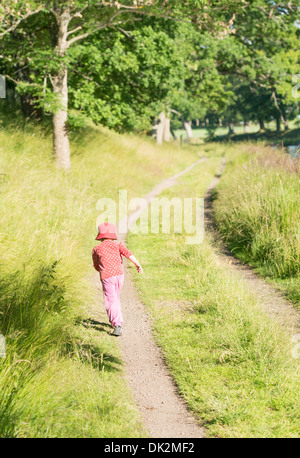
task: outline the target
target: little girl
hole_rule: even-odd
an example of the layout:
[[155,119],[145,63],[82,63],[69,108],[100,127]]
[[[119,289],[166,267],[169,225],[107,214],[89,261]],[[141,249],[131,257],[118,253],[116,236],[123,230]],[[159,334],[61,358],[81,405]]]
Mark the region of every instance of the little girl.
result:
[[122,256],[124,256],[132,261],[136,265],[138,273],[144,273],[140,264],[131,252],[123,243],[117,241],[116,228],[114,224],[105,222],[99,226],[96,240],[101,240],[101,243],[94,248],[92,253],[94,268],[99,271],[103,290],[104,301],[109,320],[114,329],[113,336],[122,336],[122,330],[123,320],[121,312],[120,293],[124,280],[124,274],[122,262]]

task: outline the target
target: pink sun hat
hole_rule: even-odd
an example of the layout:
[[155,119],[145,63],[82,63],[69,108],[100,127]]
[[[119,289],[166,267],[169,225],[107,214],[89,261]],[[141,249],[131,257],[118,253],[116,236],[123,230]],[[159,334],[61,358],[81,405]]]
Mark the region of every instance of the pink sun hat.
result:
[[106,222],[101,224],[100,224],[98,228],[98,234],[96,238],[96,240],[105,239],[117,239],[116,231],[116,227],[115,225],[111,223]]

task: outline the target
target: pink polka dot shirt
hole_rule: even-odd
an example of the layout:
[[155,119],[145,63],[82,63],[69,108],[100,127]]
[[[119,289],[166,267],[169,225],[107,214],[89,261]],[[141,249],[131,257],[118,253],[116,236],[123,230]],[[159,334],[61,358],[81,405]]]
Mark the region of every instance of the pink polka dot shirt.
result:
[[94,268],[100,272],[101,280],[114,276],[122,275],[124,273],[123,269],[122,260],[122,256],[129,258],[132,254],[130,250],[126,248],[122,242],[107,239],[95,247],[94,248],[92,253]]

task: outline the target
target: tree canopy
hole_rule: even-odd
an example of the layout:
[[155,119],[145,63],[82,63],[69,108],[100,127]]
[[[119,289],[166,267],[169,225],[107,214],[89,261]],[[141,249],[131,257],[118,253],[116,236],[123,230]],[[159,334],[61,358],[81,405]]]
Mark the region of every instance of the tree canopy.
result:
[[231,1],[187,0],[125,0],[121,2],[100,0],[53,0],[45,2],[35,1],[8,0],[0,9],[0,70],[15,87],[21,98],[23,110],[26,115],[47,113],[53,117],[54,151],[60,165],[66,168],[70,166],[68,131],[70,127],[80,124],[85,117],[119,131],[147,131],[161,112],[184,121],[203,119],[209,115],[231,119],[239,116],[245,121],[274,119],[287,125],[287,119],[297,114],[297,101],[292,96],[291,81],[299,66],[299,28],[297,22],[299,7],[299,0],[277,2],[268,0]]

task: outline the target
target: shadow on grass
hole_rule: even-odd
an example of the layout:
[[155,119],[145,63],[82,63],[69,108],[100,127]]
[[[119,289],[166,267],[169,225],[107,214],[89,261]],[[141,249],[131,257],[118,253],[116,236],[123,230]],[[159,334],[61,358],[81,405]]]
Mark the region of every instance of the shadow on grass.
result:
[[42,119],[38,118],[25,117],[22,112],[20,102],[8,102],[4,99],[0,99],[0,129],[4,129],[8,131],[20,131],[35,134],[39,128],[40,135],[47,136],[51,135],[52,131],[52,118],[49,116],[43,116]]
[[69,356],[77,358],[83,363],[93,367],[95,369],[100,371],[111,372],[121,371],[123,363],[121,359],[110,353],[106,351],[101,349],[96,343],[82,343],[80,339],[76,340],[78,341],[73,341],[66,344],[66,348],[65,352],[70,355]]
[[53,351],[59,354],[68,356],[90,365],[98,370],[113,371],[121,371],[122,362],[111,350],[107,351],[108,344],[105,340],[93,341],[94,335],[90,341],[85,337],[79,336],[74,333],[74,325],[81,324],[86,327],[91,327],[99,331],[109,333],[111,328],[107,323],[103,323],[90,319],[82,319],[76,318],[69,313],[70,304],[66,296],[66,292],[69,287],[68,277],[62,277],[57,271],[58,260],[44,266],[41,261],[36,261],[36,270],[28,273],[26,269],[4,274],[4,265],[0,271],[0,333],[5,336],[8,349],[18,354],[18,358],[31,361],[40,361]]
[[91,318],[85,319],[79,318],[75,321],[77,325],[81,325],[88,329],[93,329],[97,331],[104,332],[108,334],[111,334],[112,330],[112,326],[108,323],[104,322],[100,322],[95,320]]
[[[66,347],[67,353],[79,357],[80,361],[90,364],[95,369],[108,372],[116,371],[120,371],[123,364],[122,360],[102,349],[95,343],[82,343],[80,339],[78,339],[74,342],[70,342]],[[111,325],[107,323],[98,321],[91,318],[83,319],[79,316],[74,323],[77,325],[82,326],[88,329],[92,329],[98,332],[111,335],[112,329]]]
[[[9,101],[5,99],[0,99],[0,129],[12,132],[22,132],[37,135],[37,133],[42,137],[52,137],[53,130],[52,115],[44,115],[40,118],[26,117],[22,112],[21,106],[19,101]],[[77,156],[85,154],[87,142],[98,141],[99,133],[101,133],[101,139],[109,139],[111,135],[103,126],[99,125],[97,126],[90,121],[84,126],[73,127],[69,124],[68,130],[70,141],[73,145],[72,154]]]

